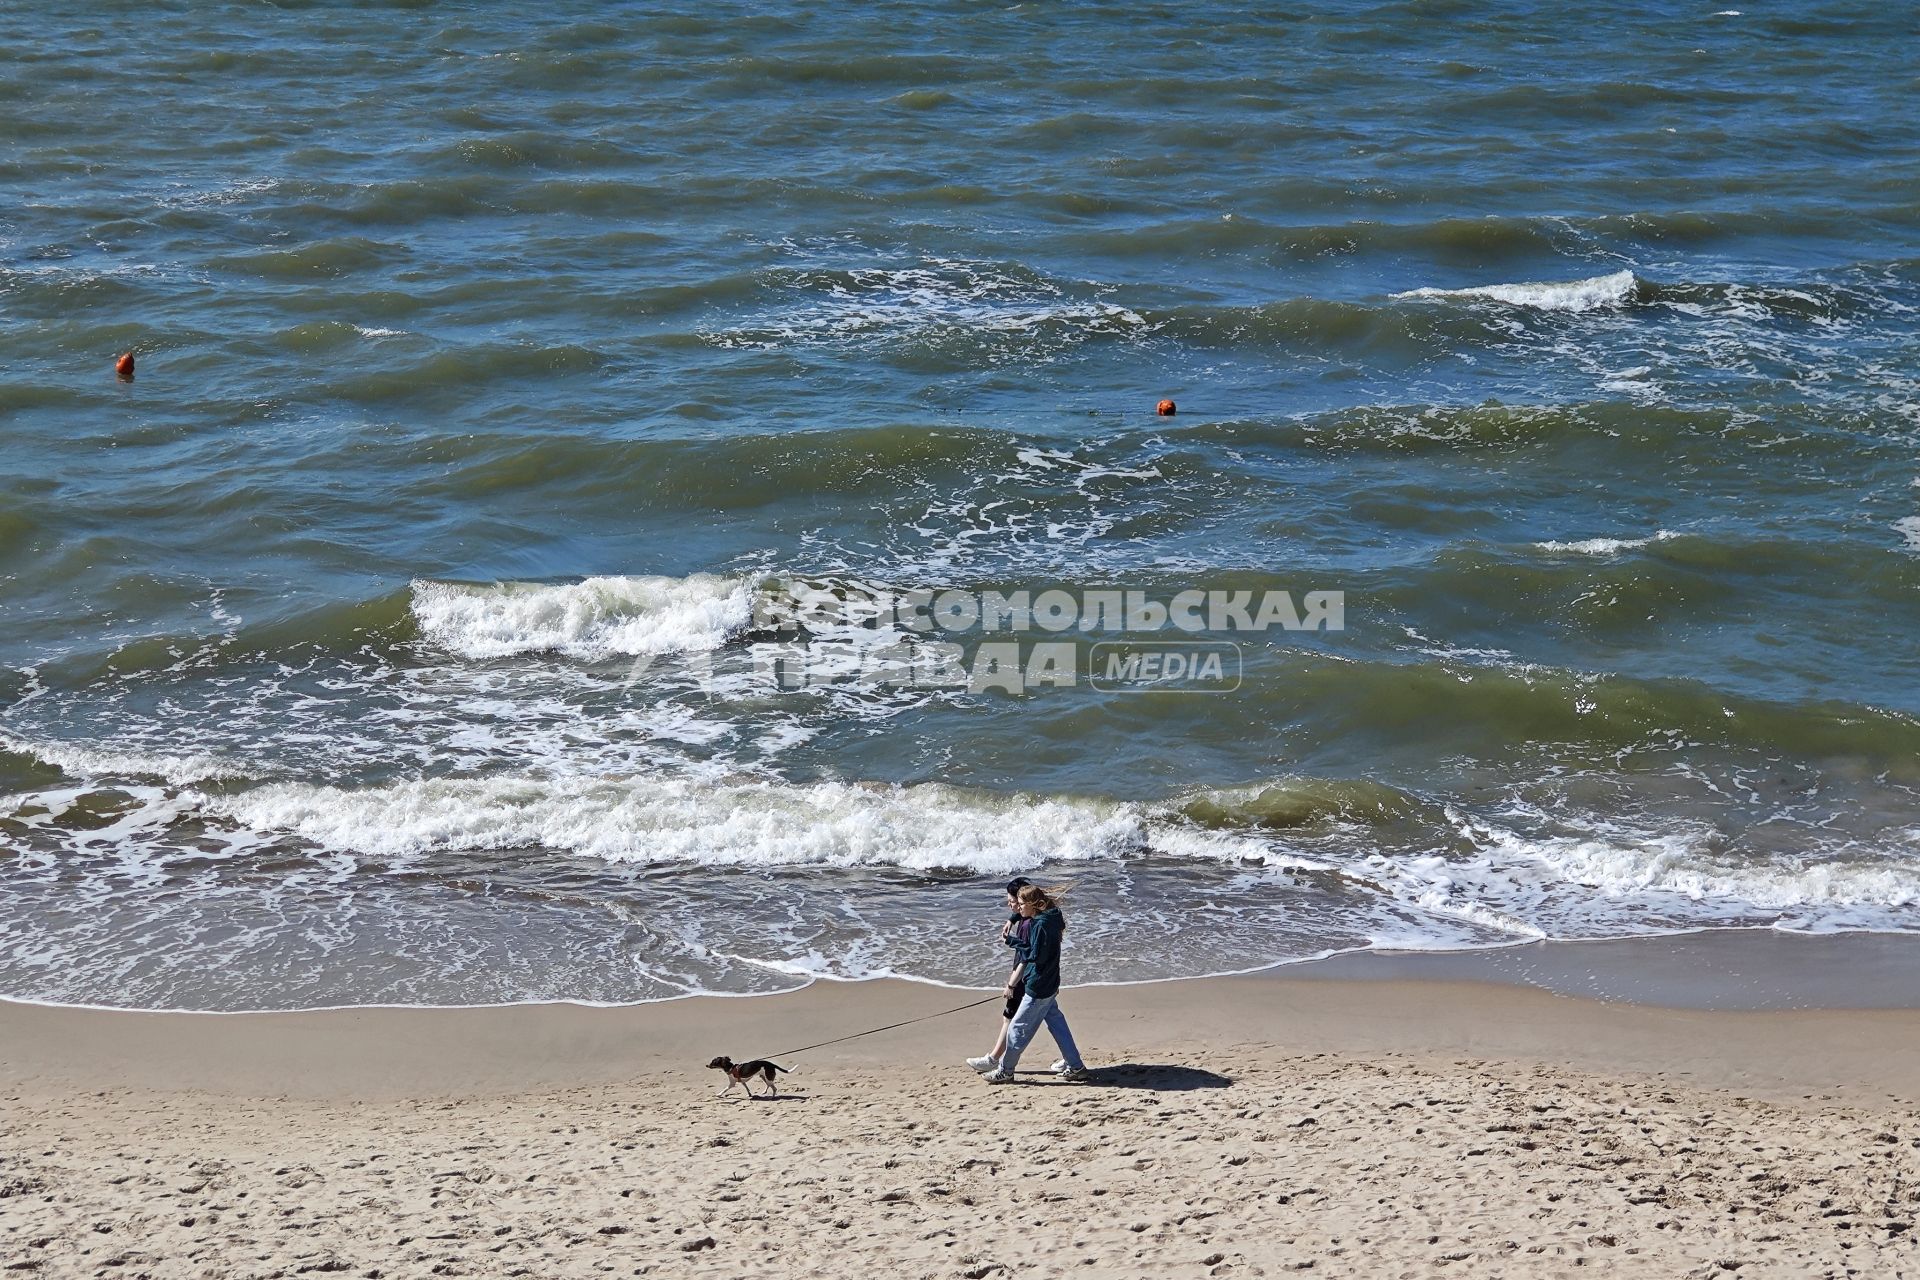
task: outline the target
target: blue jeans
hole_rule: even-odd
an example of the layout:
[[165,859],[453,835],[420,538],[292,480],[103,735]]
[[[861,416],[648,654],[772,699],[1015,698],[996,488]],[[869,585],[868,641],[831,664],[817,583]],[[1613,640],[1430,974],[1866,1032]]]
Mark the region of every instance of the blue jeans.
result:
[[1056,1042],[1069,1069],[1081,1069],[1083,1063],[1064,1014],[1059,1009],[1056,997],[1036,998],[1030,995],[1024,997],[1009,1026],[1005,1051],[999,1069],[1008,1074],[1014,1073],[1023,1052],[1043,1023]]

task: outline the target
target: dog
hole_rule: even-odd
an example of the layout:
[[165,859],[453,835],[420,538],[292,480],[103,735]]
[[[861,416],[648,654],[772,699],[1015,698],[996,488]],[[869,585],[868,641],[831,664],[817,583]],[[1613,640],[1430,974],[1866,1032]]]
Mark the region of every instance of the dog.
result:
[[[776,1072],[786,1073],[791,1070],[766,1060],[756,1060],[737,1065],[728,1057],[720,1055],[707,1064],[708,1068],[720,1070],[726,1074],[728,1083],[719,1096],[727,1096],[736,1083],[742,1087],[750,1098],[758,1096],[777,1097],[778,1093],[775,1077]],[[750,1081],[757,1076],[765,1081],[770,1091],[765,1095],[756,1095],[751,1088]]]

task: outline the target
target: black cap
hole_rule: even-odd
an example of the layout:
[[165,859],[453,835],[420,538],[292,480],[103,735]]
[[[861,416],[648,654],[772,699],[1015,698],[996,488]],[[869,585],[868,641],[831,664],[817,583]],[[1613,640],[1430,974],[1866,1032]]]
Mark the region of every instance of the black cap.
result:
[[1033,882],[1023,877],[1015,877],[1008,882],[1005,889],[1006,894],[1010,896],[1016,894],[1019,889],[1030,886]]

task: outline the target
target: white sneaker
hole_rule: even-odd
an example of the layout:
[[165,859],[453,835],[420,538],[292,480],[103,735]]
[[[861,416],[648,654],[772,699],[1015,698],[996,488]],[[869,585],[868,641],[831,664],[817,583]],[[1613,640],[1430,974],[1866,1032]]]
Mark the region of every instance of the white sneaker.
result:
[[1058,1075],[1065,1073],[1069,1065],[1064,1058],[1053,1062],[1049,1068],[1050,1073]]
[[997,1069],[987,1073],[983,1077],[984,1081],[991,1084],[1017,1083],[1015,1076],[1003,1070]]
[[989,1056],[966,1058],[966,1065],[977,1072],[984,1075],[997,1070],[999,1066],[999,1061]]

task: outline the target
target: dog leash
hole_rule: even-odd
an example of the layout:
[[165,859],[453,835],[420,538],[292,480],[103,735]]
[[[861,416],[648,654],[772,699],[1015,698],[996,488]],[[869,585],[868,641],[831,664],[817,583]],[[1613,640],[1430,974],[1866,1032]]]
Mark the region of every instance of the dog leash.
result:
[[999,994],[950,1009],[878,1027],[830,1040],[774,1054],[768,1056],[792,1058],[801,1053],[827,1046],[963,1011],[1003,1000],[1005,994]]

